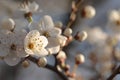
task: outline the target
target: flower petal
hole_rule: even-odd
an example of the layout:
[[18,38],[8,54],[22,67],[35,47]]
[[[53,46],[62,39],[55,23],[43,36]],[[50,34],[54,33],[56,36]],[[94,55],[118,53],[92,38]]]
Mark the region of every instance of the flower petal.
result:
[[7,45],[1,43],[0,46],[0,56],[3,57],[4,57],[9,54],[9,49]]
[[34,55],[39,57],[43,57],[47,55],[48,55],[48,51],[47,50],[43,48],[44,49],[38,50],[40,51],[36,51],[35,50]]
[[51,28],[53,29],[48,29],[47,31],[51,37],[56,37],[61,34],[61,29],[57,28]]
[[46,37],[44,36],[40,36],[41,42],[43,43],[43,47],[46,47],[48,45],[48,41]]
[[27,34],[26,39],[32,38],[33,37],[40,36],[40,34],[38,30],[33,30],[31,31]]
[[4,60],[8,65],[13,66],[17,65],[20,61],[21,60],[18,56],[17,58],[14,54],[10,54],[4,58]]
[[32,12],[34,12],[38,10],[39,6],[36,2],[33,2],[29,4],[29,10]]
[[63,46],[66,44],[67,38],[65,36],[59,35],[57,38],[59,42],[60,45]]
[[55,54],[59,52],[60,48],[59,42],[57,38],[53,38],[49,37],[48,40],[49,43],[48,44],[46,48],[49,52],[51,54]]
[[7,30],[1,30],[0,33],[0,56],[2,56],[2,57],[7,55],[8,53],[9,55],[9,48],[12,40],[11,36],[11,32]]
[[43,17],[39,22],[39,26],[41,31],[45,31],[54,27],[54,24],[52,19],[51,16],[46,15],[46,16]]

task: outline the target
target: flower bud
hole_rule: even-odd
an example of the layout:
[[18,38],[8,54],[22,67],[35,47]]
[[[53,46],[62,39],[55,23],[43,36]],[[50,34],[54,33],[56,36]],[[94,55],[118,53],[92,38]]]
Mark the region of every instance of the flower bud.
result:
[[114,22],[119,21],[120,20],[120,16],[118,11],[117,10],[113,10],[109,12],[109,21]]
[[13,19],[9,18],[10,19],[4,19],[2,22],[2,29],[10,30],[14,29],[15,25],[15,23]]
[[75,58],[75,63],[78,65],[85,62],[85,58],[84,55],[80,54],[77,54]]
[[81,42],[85,40],[87,37],[88,36],[86,31],[81,31],[83,32],[77,32],[77,33],[74,38],[79,41]]
[[47,64],[47,59],[45,57],[41,57],[38,61],[38,66],[41,67],[45,67]]
[[64,51],[60,51],[57,56],[57,59],[62,59],[60,58],[65,59],[67,58],[67,57]]
[[70,36],[72,33],[72,29],[71,28],[67,28],[65,29],[63,34],[66,36]]
[[82,17],[87,18],[93,18],[95,16],[96,12],[95,8],[89,5],[87,6],[85,6],[82,11]]
[[66,72],[70,70],[70,65],[66,64],[68,65],[65,65],[64,70]]
[[71,42],[73,41],[73,36],[72,35],[67,37],[66,45],[64,46],[66,46]]
[[29,67],[30,63],[26,60],[22,62],[22,66],[25,68]]
[[58,21],[60,22],[56,22],[55,24],[55,28],[56,27],[61,29],[63,26],[62,22]]

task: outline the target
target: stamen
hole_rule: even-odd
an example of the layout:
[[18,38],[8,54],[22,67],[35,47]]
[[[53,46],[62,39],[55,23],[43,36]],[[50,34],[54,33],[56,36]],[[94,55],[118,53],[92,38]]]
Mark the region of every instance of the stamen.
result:
[[16,45],[14,44],[12,44],[10,48],[10,49],[15,51],[16,49]]
[[28,46],[29,49],[33,49],[34,48],[34,44],[33,43],[29,43]]

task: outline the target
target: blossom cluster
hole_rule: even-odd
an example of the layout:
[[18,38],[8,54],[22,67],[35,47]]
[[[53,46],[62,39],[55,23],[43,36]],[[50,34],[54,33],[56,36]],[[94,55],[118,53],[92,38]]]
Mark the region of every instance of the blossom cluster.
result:
[[[76,19],[76,14],[78,10],[79,2],[77,5],[77,2],[73,1],[72,4],[72,11],[70,15],[70,19],[68,23],[66,26],[62,24],[62,22],[55,23],[50,15],[45,15],[42,17],[36,20],[33,15],[38,12],[39,8],[39,5],[35,2],[30,2],[26,0],[18,7],[17,11],[13,11],[13,15],[14,14],[20,13],[21,14],[16,16],[18,17],[20,16],[19,20],[17,17],[17,19],[12,17],[3,17],[2,21],[0,23],[0,59],[4,60],[8,65],[13,66],[14,66],[20,63],[25,67],[29,67],[29,61],[33,61],[35,63],[40,67],[44,67],[48,68],[49,64],[46,57],[50,55],[51,55],[55,58],[55,62],[53,67],[56,72],[65,74],[66,77],[70,80],[83,80],[83,77],[77,75],[76,73],[79,65],[85,62],[85,57],[80,51],[79,53],[75,55],[74,60],[75,63],[71,72],[70,68],[71,67],[66,61],[67,57],[67,53],[64,49],[73,41],[77,41],[81,43],[81,42],[86,41],[91,45],[92,45],[96,46],[90,51],[88,52],[91,53],[87,56],[90,61],[92,67],[94,67],[96,72],[99,73],[96,75],[104,77],[103,78],[103,79],[108,77],[108,72],[110,72],[115,65],[114,65],[116,60],[119,61],[120,59],[120,51],[119,47],[120,35],[120,12],[117,10],[113,10],[109,13],[108,20],[105,31],[104,31],[99,27],[93,27],[95,28],[88,27],[84,27],[82,31],[77,31],[74,36],[71,26],[72,24]],[[95,16],[96,12],[95,8],[90,5],[87,5],[82,9],[80,14],[82,18],[89,19],[91,19]],[[95,80],[95,78],[91,79]],[[114,63],[113,61],[114,58]]]
[[[56,60],[59,62],[55,65],[58,71],[64,71],[67,76],[72,77],[75,75],[68,73],[69,67],[69,65],[65,63],[66,57],[67,59],[66,52],[62,49],[75,39],[76,40],[80,42],[84,41],[87,37],[87,35],[86,31],[81,31],[83,32],[78,31],[75,36],[72,36],[72,29],[69,27],[64,28],[62,22],[54,23],[54,22],[51,16],[47,15],[45,15],[38,20],[34,20],[33,15],[33,14],[37,12],[39,8],[39,5],[35,2],[27,2],[25,1],[20,5],[17,11],[15,11],[12,12],[16,12],[12,14],[17,14],[17,12],[22,13],[16,17],[20,16],[19,20],[17,17],[17,19],[10,17],[3,17],[2,21],[0,23],[0,59],[4,60],[8,65],[13,66],[14,66],[22,62],[22,63],[24,67],[28,67],[29,64],[27,60],[26,62],[26,59],[32,56],[38,59],[39,58],[38,63],[37,61],[38,66],[43,67],[45,67],[48,63],[47,64],[47,59],[44,57],[51,55],[56,56]],[[75,58],[75,63],[77,66],[82,63],[84,62],[84,57],[82,54],[78,54]],[[95,12],[91,13],[89,10],[90,14],[90,15],[88,13],[87,16],[91,18],[93,16],[94,16]],[[72,19],[72,16],[71,17]],[[90,16],[91,15],[91,17]]]

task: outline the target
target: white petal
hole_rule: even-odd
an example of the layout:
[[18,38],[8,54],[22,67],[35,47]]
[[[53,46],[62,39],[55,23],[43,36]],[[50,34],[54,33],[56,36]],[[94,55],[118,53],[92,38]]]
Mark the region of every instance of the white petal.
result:
[[48,29],[48,31],[47,31],[51,37],[55,37],[61,34],[61,29],[57,28],[51,28],[53,29]]
[[16,51],[16,55],[19,57],[27,57],[29,54],[26,53],[23,47],[24,46],[18,46]]
[[12,40],[10,39],[12,39],[10,34],[12,33],[6,30],[1,30],[0,33],[0,56],[6,56],[9,52],[9,48]]
[[46,37],[44,36],[40,36],[41,42],[43,43],[43,47],[46,47],[48,45],[48,41]]
[[43,57],[48,55],[48,51],[47,50],[43,48],[42,50],[41,48],[41,50],[37,52],[37,50],[34,54],[34,55],[39,57]]
[[55,54],[59,52],[60,48],[59,42],[58,39],[49,37],[48,40],[49,43],[48,43],[47,47],[46,47],[50,54]]
[[32,12],[34,12],[38,10],[39,6],[36,2],[32,2],[29,6],[29,10]]
[[10,54],[4,58],[4,60],[8,65],[13,66],[17,65],[19,63],[21,59],[20,58],[15,56],[16,55]]
[[59,35],[57,38],[59,42],[60,45],[63,46],[66,44],[67,38],[65,36]]
[[34,37],[40,36],[40,34],[38,30],[33,30],[31,31],[27,34],[26,39]]
[[15,27],[14,31],[18,31],[23,29],[27,29],[26,28],[28,25],[28,21],[23,18],[24,19],[15,19]]
[[25,48],[25,52],[29,55],[34,55],[34,52],[26,47]]
[[9,47],[6,45],[1,43],[0,46],[0,56],[3,57],[4,57],[9,54]]
[[47,16],[45,16],[40,20],[39,25],[41,32],[42,30],[47,31],[45,30],[50,29],[54,27],[54,24],[52,19],[51,16],[45,15]]

